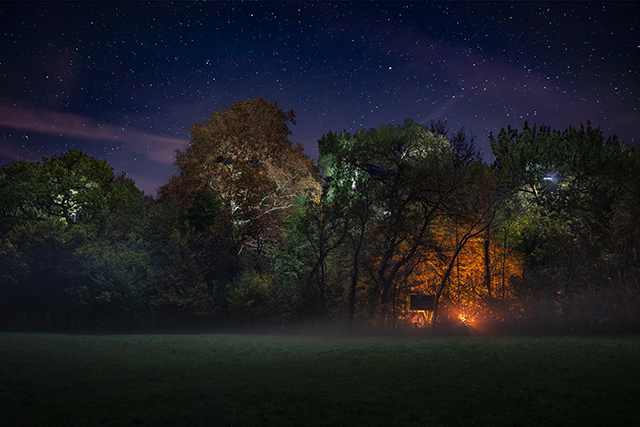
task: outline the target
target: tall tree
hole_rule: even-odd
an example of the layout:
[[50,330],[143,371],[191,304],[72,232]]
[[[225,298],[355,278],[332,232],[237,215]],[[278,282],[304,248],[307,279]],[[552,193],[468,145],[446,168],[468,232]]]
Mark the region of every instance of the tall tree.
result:
[[[439,255],[439,260],[442,265],[440,279],[435,290],[435,303],[433,315],[433,323],[437,325],[441,299],[445,291],[451,284],[451,277],[463,251],[473,240],[486,233],[491,227],[494,217],[494,205],[495,195],[491,174],[487,167],[478,163],[469,163],[466,171],[458,169],[456,172],[460,185],[457,189],[455,199],[445,206],[444,213],[440,218],[442,229],[453,228],[452,244],[435,240],[433,244]],[[488,268],[486,265],[488,256],[485,252],[484,256],[485,270],[485,286],[487,283]],[[485,251],[488,251],[488,244],[485,244]],[[448,250],[444,248],[449,246]]]
[[[89,270],[98,264],[106,262],[105,256],[117,252],[119,259],[144,259],[144,251],[132,248],[128,243],[134,233],[140,235],[141,203],[142,192],[137,189],[134,182],[122,176],[115,178],[112,169],[105,161],[96,159],[77,149],[71,149],[57,157],[44,157],[42,162],[14,162],[2,167],[0,172],[0,294],[4,299],[0,304],[15,317],[10,322],[16,327],[52,325],[63,327],[70,327],[72,314],[101,292],[91,293],[99,288],[114,290],[117,286],[119,294],[124,295],[132,289],[123,289],[130,285],[143,289],[147,285],[140,280],[116,286],[109,277],[87,279],[78,272],[83,268]],[[125,277],[128,266],[117,271],[118,259],[113,257],[109,268],[99,267],[104,271]],[[99,282],[100,286],[92,288],[91,283]]]
[[615,136],[605,139],[600,129],[594,129],[590,125],[558,131],[545,126],[530,128],[526,122],[522,131],[509,128],[501,130],[497,138],[489,136],[496,157],[495,168],[501,180],[510,185],[512,205],[519,213],[512,228],[516,233],[514,241],[525,258],[526,283],[534,297],[544,296],[560,307],[565,328],[572,329],[579,322],[594,322],[603,304],[596,304],[590,309],[578,309],[578,305],[587,299],[606,301],[607,291],[615,274],[611,245],[607,244],[618,211],[629,183],[632,152],[629,146],[620,143]]
[[347,235],[351,248],[351,277],[349,318],[353,315],[360,270],[365,266],[369,277],[376,285],[382,318],[386,318],[390,310],[395,324],[395,311],[398,286],[406,282],[413,273],[417,260],[430,244],[431,228],[438,217],[444,215],[463,215],[461,207],[469,197],[465,195],[477,173],[479,157],[470,139],[461,134],[452,142],[445,137],[443,126],[432,126],[431,130],[408,119],[403,125],[393,125],[357,132],[352,136],[345,132],[325,135],[319,142],[320,150],[319,164],[327,181],[327,200],[339,199],[343,216],[348,220]]
[[78,149],[71,149],[58,157],[44,157],[42,162],[14,162],[0,168],[0,220],[5,228],[22,221],[58,218],[68,224],[81,224],[90,225],[103,229],[109,212],[106,202],[114,179],[113,170],[104,160],[99,160],[84,153]]
[[366,171],[365,167],[366,159],[369,155],[367,147],[347,132],[343,131],[339,134],[331,132],[325,135],[318,141],[319,147],[319,164],[326,182],[322,201],[336,208],[331,210],[336,217],[345,221],[345,233],[348,250],[348,261],[350,273],[348,292],[348,319],[351,326],[355,313],[362,260],[366,247],[366,236],[371,228],[374,215],[373,209],[376,197],[376,186],[371,185],[371,177]]
[[319,309],[321,320],[326,316],[328,278],[331,269],[328,263],[331,257],[344,242],[346,235],[346,219],[336,213],[342,209],[338,204],[327,202],[326,193],[321,197],[306,197],[300,198],[296,211],[287,219],[286,240],[286,253],[293,254],[297,261],[306,268],[306,282],[307,286],[315,284],[319,298]]
[[317,171],[313,163],[304,153],[301,144],[293,145],[289,138],[291,134],[288,123],[295,124],[295,113],[291,110],[287,112],[262,98],[233,103],[232,109],[222,109],[214,113],[204,123],[193,125],[190,129],[192,138],[191,145],[183,152],[177,151],[176,162],[179,172],[161,191],[162,195],[172,194],[186,207],[191,204],[194,194],[203,191],[213,191],[219,198],[222,204],[221,215],[230,222],[236,254],[246,249],[255,251],[259,257],[264,254],[264,248],[279,237],[282,221],[293,208],[295,199],[302,194],[319,191]]

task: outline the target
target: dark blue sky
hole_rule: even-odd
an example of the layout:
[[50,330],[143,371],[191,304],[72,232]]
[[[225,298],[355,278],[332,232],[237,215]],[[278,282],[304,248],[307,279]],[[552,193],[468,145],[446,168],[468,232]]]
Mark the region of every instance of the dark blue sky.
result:
[[411,118],[426,125],[432,120],[446,120],[452,132],[463,126],[476,135],[476,142],[489,163],[492,158],[487,136],[505,126],[522,127],[525,120],[562,130],[590,121],[607,135],[616,133],[623,142],[638,144],[640,136],[640,2],[313,2],[1,2],[0,7],[0,165],[21,159],[34,160],[63,153],[73,146],[108,162],[118,172],[125,171],[148,194],[167,182],[173,171],[173,150],[186,148],[190,138],[188,127],[207,118],[212,112],[248,98],[263,97],[297,113],[298,124],[293,127],[293,142],[301,142],[310,156],[317,157],[317,140],[329,131],[366,129]]

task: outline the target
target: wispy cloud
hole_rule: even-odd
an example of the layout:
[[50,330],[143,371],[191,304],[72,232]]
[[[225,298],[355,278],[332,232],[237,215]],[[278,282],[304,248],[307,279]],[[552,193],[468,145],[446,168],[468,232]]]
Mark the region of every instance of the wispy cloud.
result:
[[0,126],[17,129],[23,131],[97,141],[110,142],[117,144],[124,144],[126,150],[144,155],[151,160],[164,164],[171,164],[174,160],[174,149],[184,149],[189,143],[187,139],[174,138],[153,134],[137,129],[107,124],[76,114],[50,110],[26,108],[5,98],[0,98]]

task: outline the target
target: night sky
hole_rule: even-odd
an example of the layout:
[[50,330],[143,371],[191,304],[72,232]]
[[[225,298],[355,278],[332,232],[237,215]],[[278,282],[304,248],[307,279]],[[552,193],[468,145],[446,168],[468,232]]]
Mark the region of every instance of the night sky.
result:
[[510,125],[520,129],[525,121],[561,130],[590,121],[607,135],[616,133],[622,142],[640,143],[640,2],[621,2],[206,2],[42,2],[0,2],[0,166],[22,158],[32,161],[66,152],[68,147],[77,147],[91,155],[108,161],[116,173],[125,172],[146,192],[152,194],[175,172],[174,149],[184,150],[190,142],[189,126],[203,121],[213,112],[249,98],[262,97],[298,114],[291,141],[303,143],[306,153],[317,159],[317,140],[329,131],[366,129],[411,118],[426,125],[432,120],[446,120],[451,132],[463,127],[473,133],[487,163],[492,161],[488,135]]

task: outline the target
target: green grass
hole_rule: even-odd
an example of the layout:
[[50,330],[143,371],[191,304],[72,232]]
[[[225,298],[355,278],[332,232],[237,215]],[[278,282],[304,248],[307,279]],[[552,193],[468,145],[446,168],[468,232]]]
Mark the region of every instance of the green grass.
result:
[[1,333],[0,338],[0,425],[102,426],[106,425],[229,426],[566,426],[640,426],[640,337],[587,338],[581,337],[515,338],[364,338],[354,339],[243,335],[150,335],[86,336]]

